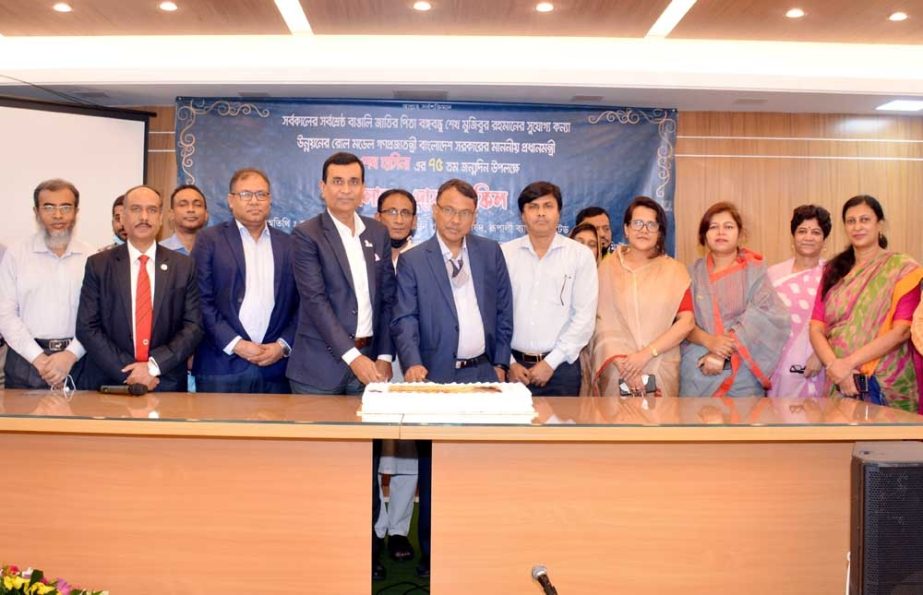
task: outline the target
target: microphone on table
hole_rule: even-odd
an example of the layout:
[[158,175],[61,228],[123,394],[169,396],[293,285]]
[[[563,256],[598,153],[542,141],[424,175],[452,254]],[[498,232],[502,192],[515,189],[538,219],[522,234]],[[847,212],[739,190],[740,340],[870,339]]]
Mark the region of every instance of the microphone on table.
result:
[[105,394],[125,395],[136,396],[144,396],[148,391],[146,384],[136,383],[132,384],[112,385],[103,385],[99,387],[98,392]]
[[542,565],[537,565],[532,567],[532,578],[538,582],[542,587],[545,595],[558,595],[557,591],[551,582],[548,576],[546,567]]

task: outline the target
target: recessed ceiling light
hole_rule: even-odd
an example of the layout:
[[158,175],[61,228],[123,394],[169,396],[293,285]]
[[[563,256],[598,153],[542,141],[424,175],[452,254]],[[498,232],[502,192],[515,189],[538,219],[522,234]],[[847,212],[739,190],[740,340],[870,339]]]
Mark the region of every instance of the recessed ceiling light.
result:
[[539,2],[535,7],[536,12],[545,13],[552,12],[554,9],[554,5],[550,2]]
[[177,11],[178,7],[176,3],[171,1],[165,1],[158,4],[159,9],[163,11],[170,12]]
[[912,112],[923,111],[923,100],[893,100],[877,107],[876,110],[885,111],[905,111]]
[[666,38],[695,4],[697,0],[672,0],[660,15],[656,21],[647,33],[645,37],[652,38]]
[[798,8],[792,8],[785,13],[785,16],[792,19],[795,19],[804,17],[806,13],[802,9]]
[[419,0],[413,4],[413,9],[419,11],[423,12],[431,10],[432,6],[431,3],[424,0]]
[[890,21],[898,22],[903,21],[908,19],[908,15],[903,12],[894,12],[888,17]]
[[64,2],[59,2],[54,4],[52,8],[56,11],[62,13],[68,13],[73,11],[72,7],[68,4]]

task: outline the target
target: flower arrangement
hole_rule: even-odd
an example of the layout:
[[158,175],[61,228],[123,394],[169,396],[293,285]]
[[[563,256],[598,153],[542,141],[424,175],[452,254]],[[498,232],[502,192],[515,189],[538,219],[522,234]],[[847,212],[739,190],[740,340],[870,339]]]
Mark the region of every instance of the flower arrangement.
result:
[[48,580],[41,570],[26,569],[21,571],[17,566],[11,566],[4,565],[0,571],[0,595],[108,595],[108,591],[91,591],[72,587],[67,582],[60,578],[52,581]]

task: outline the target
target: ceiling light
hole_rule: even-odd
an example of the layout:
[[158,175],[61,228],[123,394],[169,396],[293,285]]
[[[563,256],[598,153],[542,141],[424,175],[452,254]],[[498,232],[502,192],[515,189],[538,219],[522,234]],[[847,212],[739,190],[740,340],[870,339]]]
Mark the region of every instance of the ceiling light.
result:
[[165,1],[158,4],[159,9],[163,11],[170,12],[176,11],[178,8],[177,4],[171,1]]
[[287,26],[292,34],[311,34],[312,30],[299,0],[274,0],[277,7]]
[[903,111],[912,112],[923,111],[923,100],[893,100],[877,107],[876,110],[883,111]]
[[413,4],[413,9],[419,11],[423,12],[431,10],[432,6],[431,3],[424,0],[419,0]]
[[907,20],[908,16],[905,12],[894,12],[888,17],[890,21],[897,22]]
[[668,36],[676,26],[684,17],[696,2],[696,0],[672,0],[670,3],[647,33],[646,37],[659,38],[664,38]]
[[542,13],[546,13],[550,12],[554,10],[554,5],[550,2],[539,2],[535,7],[535,11]]
[[785,16],[792,19],[796,19],[804,17],[806,13],[802,9],[798,8],[792,8],[785,13]]
[[73,11],[72,7],[68,4],[64,2],[59,2],[54,4],[52,8],[56,11],[62,13],[68,13]]

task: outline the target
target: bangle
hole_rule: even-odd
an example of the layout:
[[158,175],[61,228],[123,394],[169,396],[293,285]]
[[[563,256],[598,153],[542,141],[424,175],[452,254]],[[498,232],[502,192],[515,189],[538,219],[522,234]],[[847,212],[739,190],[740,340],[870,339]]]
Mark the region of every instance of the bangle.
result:
[[653,358],[657,358],[660,354],[656,348],[652,343],[649,347]]

